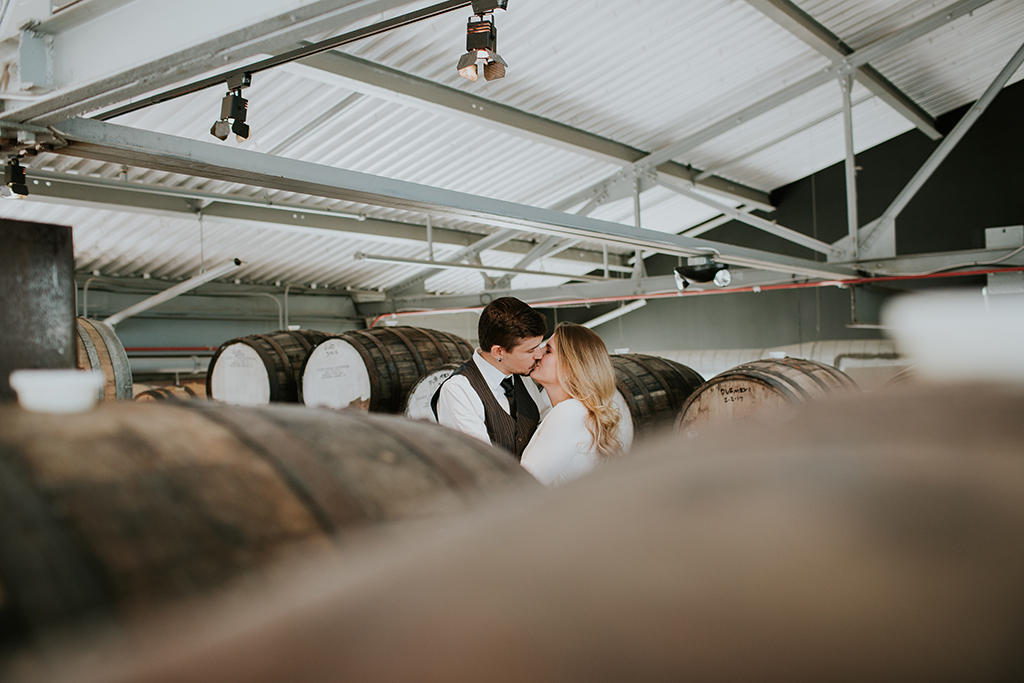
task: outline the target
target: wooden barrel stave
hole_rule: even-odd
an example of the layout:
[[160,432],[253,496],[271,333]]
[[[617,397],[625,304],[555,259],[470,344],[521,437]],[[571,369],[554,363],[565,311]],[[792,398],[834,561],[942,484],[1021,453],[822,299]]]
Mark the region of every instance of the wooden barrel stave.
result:
[[[0,650],[27,633],[36,635],[56,625],[107,613],[130,618],[172,598],[204,593],[234,579],[252,574],[300,548],[330,548],[337,533],[369,524],[466,510],[476,495],[536,484],[512,459],[471,437],[399,418],[281,406],[247,410],[203,401],[156,404],[124,403],[83,414],[57,417],[10,409],[0,410],[0,518],[0,597]],[[5,617],[6,604],[21,618]]]
[[448,364],[460,364],[471,357],[473,350],[465,340],[444,332],[412,327],[385,327],[343,333],[320,344],[310,355],[302,372],[304,390],[303,399],[307,406],[320,406],[336,409],[351,407],[372,412],[400,413],[405,409],[408,396],[421,377]]
[[611,357],[616,376],[616,388],[629,410],[635,436],[642,437],[644,432],[673,425],[684,402],[704,381],[700,375],[688,367],[670,360],[642,354],[616,354]]
[[107,325],[99,321],[78,317],[76,326],[77,332],[77,364],[80,369],[89,369],[100,371],[104,377],[104,384],[101,390],[101,400],[107,402],[119,400],[132,400],[133,393],[132,371],[124,348],[114,331]]
[[211,360],[207,374],[206,395],[212,399],[238,405],[264,405],[271,402],[301,402],[301,370],[311,350],[330,335],[310,330],[285,330],[266,334],[261,334],[229,340],[220,346]]
[[740,365],[709,380],[690,397],[679,414],[677,427],[689,433],[694,433],[711,425],[738,422],[775,415],[780,411],[816,400],[829,395],[846,391],[857,390],[857,385],[848,375],[829,365],[805,359],[784,358],[780,359],[764,359]]

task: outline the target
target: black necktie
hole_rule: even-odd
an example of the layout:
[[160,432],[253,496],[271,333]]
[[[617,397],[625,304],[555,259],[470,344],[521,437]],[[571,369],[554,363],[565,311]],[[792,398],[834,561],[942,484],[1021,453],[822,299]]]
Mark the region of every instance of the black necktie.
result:
[[504,379],[500,383],[503,389],[509,405],[509,413],[513,420],[516,420],[517,415],[515,393],[514,376],[509,376]]

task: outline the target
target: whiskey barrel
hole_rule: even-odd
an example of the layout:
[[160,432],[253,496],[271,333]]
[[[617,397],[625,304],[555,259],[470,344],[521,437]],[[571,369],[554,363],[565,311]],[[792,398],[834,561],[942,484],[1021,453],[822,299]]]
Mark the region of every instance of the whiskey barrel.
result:
[[77,322],[77,362],[79,368],[100,371],[104,378],[104,385],[101,390],[100,400],[106,402],[122,400],[133,400],[133,385],[131,368],[124,347],[111,327],[100,321],[78,317]]
[[155,387],[141,392],[135,396],[134,401],[143,402],[186,400],[198,400],[206,396],[198,394],[192,387],[187,384],[180,385],[169,385],[161,387]]
[[403,413],[410,419],[437,422],[431,406],[431,402],[434,394],[443,382],[450,377],[460,364],[452,363],[447,364],[424,375],[413,385],[407,397]]
[[400,413],[405,407],[407,397],[419,378],[450,363],[460,364],[472,356],[473,348],[462,338],[445,332],[406,326],[397,326],[347,332],[323,341],[310,354],[302,371],[303,400],[307,406],[340,409],[350,407],[373,412]]
[[273,402],[301,402],[301,369],[312,348],[328,337],[326,333],[308,330],[286,330],[265,334],[260,334],[229,340],[219,347],[209,364],[206,391],[208,397],[214,400],[236,405],[260,406]]
[[395,416],[314,410],[299,406],[243,408],[208,402],[107,403],[86,414],[56,416],[26,412],[14,406],[0,407],[0,652],[82,618],[138,615],[169,599],[200,594],[254,572],[296,549],[329,548],[339,532],[373,523],[463,511],[479,496],[537,484],[509,455],[469,436]]
[[707,438],[665,440],[543,498],[525,497],[447,524],[434,536],[388,545],[351,563],[330,562],[312,567],[298,580],[285,577],[276,589],[255,591],[202,620],[191,614],[153,631],[144,652],[97,652],[85,645],[82,661],[65,661],[64,681],[79,683],[252,683],[281,680],[326,683],[341,680],[399,683],[418,681],[568,683],[626,681],[860,681],[875,680],[1008,681],[1021,679],[1024,600],[1024,392],[1020,388],[949,386],[852,396],[810,406],[787,424],[750,424]]
[[774,415],[780,411],[839,392],[859,390],[855,382],[846,374],[832,366],[814,361],[794,358],[764,359],[740,365],[714,377],[698,389],[687,401],[678,418],[677,427],[687,434],[695,434],[710,426],[748,421],[752,419]]
[[671,360],[640,354],[618,354],[610,356],[615,371],[617,392],[628,409],[632,425],[634,439],[642,438],[644,434],[674,425],[682,407],[693,392],[705,382],[698,373],[686,366]]

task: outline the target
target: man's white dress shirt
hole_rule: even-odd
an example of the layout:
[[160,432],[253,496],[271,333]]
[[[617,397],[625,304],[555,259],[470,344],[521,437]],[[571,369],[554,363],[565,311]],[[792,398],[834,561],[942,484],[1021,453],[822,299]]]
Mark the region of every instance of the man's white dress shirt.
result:
[[[485,423],[485,413],[482,400],[464,375],[454,375],[442,385],[437,405],[438,422],[444,426],[458,430],[475,437],[487,443],[491,443]],[[481,351],[478,347],[474,352],[472,360],[480,371],[487,385],[491,390],[499,406],[508,412],[508,401],[500,384],[507,376],[481,357]],[[519,378],[537,406],[541,420],[552,407],[545,392],[539,390],[535,382],[527,376]]]

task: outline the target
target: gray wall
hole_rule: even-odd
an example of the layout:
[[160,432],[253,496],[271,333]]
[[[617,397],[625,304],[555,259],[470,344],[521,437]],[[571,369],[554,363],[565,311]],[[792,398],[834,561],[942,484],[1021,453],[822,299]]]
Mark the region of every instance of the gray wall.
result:
[[[809,290],[691,296],[648,301],[646,306],[594,328],[611,350],[627,348],[632,352],[711,349],[762,348],[825,339],[878,339],[878,330],[850,329],[850,294],[848,290],[828,287]],[[545,311],[552,326],[559,321],[584,322],[611,310],[616,306]],[[857,293],[858,322],[866,318],[877,320],[878,307],[882,297],[874,292]]]
[[[238,337],[280,330],[278,305],[267,296],[246,296],[224,295],[223,286],[215,286],[212,294],[186,294],[119,323],[115,330],[125,347],[181,347],[218,346],[225,341]],[[305,328],[334,333],[363,328],[364,324],[357,316],[351,299],[347,296],[294,294],[288,297],[289,323]],[[90,288],[88,295],[88,314],[90,318],[102,319],[148,297],[149,293],[134,293],[94,290]],[[79,316],[83,311],[84,297],[80,287],[78,295]],[[283,304],[283,297],[278,293],[274,297]]]

